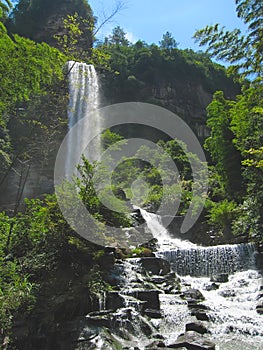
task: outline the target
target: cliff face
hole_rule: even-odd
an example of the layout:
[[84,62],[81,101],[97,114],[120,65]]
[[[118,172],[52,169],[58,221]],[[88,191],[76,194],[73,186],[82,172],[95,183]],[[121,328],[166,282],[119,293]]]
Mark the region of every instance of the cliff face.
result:
[[129,78],[123,81],[118,78],[116,80],[112,79],[107,80],[102,83],[104,95],[104,103],[105,105],[130,101],[136,101],[149,103],[161,106],[176,114],[186,122],[193,130],[202,143],[209,135],[209,130],[206,125],[207,115],[206,109],[213,97],[213,93],[217,90],[223,90],[226,97],[233,99],[239,92],[239,86],[233,83],[231,85],[225,76],[226,84],[222,84],[215,88],[208,87],[200,78],[200,81],[188,78],[184,80],[175,78],[173,82],[162,79],[153,82],[142,81],[136,78],[131,80]]
[[[155,104],[163,107],[173,112],[186,121],[198,137],[201,143],[210,134],[206,124],[206,107],[212,101],[213,91],[205,85],[202,81],[174,79],[173,82],[163,80],[156,80],[152,83],[140,81],[135,78],[124,79],[117,81],[106,76],[101,76],[101,85],[102,103],[106,105],[123,102],[132,101],[140,101]],[[36,157],[31,165],[29,175],[26,182],[22,198],[30,198],[39,196],[44,193],[51,193],[53,190],[53,172],[56,154],[63,137],[60,135],[58,139],[54,140],[55,146],[49,148],[48,160],[44,163],[39,161],[40,157]],[[10,208],[14,207],[20,180],[19,171],[11,171],[9,175],[2,186],[0,204],[1,208]],[[122,133],[126,137],[135,137],[148,138],[155,142],[164,136],[154,129],[148,129],[141,126],[137,127],[135,125],[126,129],[124,124],[124,128],[120,127],[113,131]],[[225,95],[231,97],[238,92],[238,87],[233,84],[230,88],[227,85],[218,87],[225,90]],[[66,103],[64,103],[64,110],[60,112],[66,120],[67,116],[66,107]],[[19,129],[11,131],[14,140]],[[65,129],[62,134],[66,132]]]
[[64,19],[66,19],[68,15],[73,16],[77,13],[77,22],[82,33],[76,46],[76,50],[81,50],[91,48],[93,44],[93,39],[92,28],[94,25],[95,19],[91,9],[87,2],[83,0],[47,0],[43,1],[37,0],[32,1],[22,0],[16,6],[7,24],[7,27],[9,31],[31,39],[38,42],[45,42],[54,47],[58,47],[57,41],[54,37],[54,35],[58,36],[69,35],[64,25]]

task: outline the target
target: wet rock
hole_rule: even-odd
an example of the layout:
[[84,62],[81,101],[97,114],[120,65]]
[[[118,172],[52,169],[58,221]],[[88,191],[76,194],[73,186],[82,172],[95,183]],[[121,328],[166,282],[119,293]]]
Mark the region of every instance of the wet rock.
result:
[[155,334],[154,333],[153,338],[158,339],[164,340],[165,339],[163,335],[159,334]]
[[144,310],[147,309],[152,309],[159,310],[160,308],[160,304],[159,297],[160,291],[156,290],[136,290],[138,291],[133,291],[128,294],[131,295],[137,299],[138,299],[145,302],[144,306]]
[[211,276],[211,282],[215,282],[222,283],[228,282],[229,279],[227,278],[229,277],[227,273],[222,273],[217,275]]
[[189,350],[215,350],[215,344],[211,341],[203,336],[193,331],[187,331],[187,332],[179,337],[176,342],[168,346],[169,348],[173,348],[178,349],[181,347],[185,347]]
[[131,214],[132,217],[139,225],[145,223],[145,221],[142,216],[141,213],[140,209],[135,209]]
[[164,342],[160,340],[155,340],[157,341],[154,341],[148,345],[147,344],[146,349],[152,349],[150,350],[157,348],[164,348],[165,346]]
[[97,259],[98,263],[103,270],[108,270],[112,268],[114,266],[115,260],[114,252],[105,252],[105,253]]
[[205,290],[209,291],[216,290],[220,287],[219,286],[218,284],[213,282],[213,283],[210,284],[205,287]]
[[167,280],[165,275],[165,277],[163,276],[152,276],[150,279],[151,282],[155,284],[162,284],[166,282]]
[[237,295],[236,294],[234,290],[230,290],[226,289],[228,290],[223,290],[218,293],[220,295],[227,298],[229,297],[233,297]]
[[209,318],[206,312],[202,310],[198,309],[194,309],[191,311],[191,315],[196,317],[198,319],[196,320],[205,321],[209,321]]
[[257,313],[262,314],[263,314],[263,301],[261,301],[257,304],[256,309]]
[[205,299],[202,293],[197,289],[189,289],[181,293],[181,298],[188,300],[198,301],[199,300],[203,300]]
[[145,258],[141,258],[139,262],[145,270],[152,273],[154,275],[167,275],[170,271],[170,265],[168,261],[161,258],[151,257],[143,257]]
[[186,324],[186,331],[194,331],[200,334],[202,334],[209,333],[208,329],[202,324],[204,323],[198,322],[194,322]]
[[145,309],[144,311],[144,315],[146,315],[151,318],[162,318],[162,315],[160,311],[159,310],[151,309]]
[[153,250],[153,251],[157,250],[158,242],[159,241],[155,238],[152,239],[145,243],[139,245],[139,247],[147,248]]
[[99,327],[103,327],[110,328],[112,325],[112,320],[111,315],[103,315],[105,316],[98,315],[94,316],[90,315],[87,315],[86,318],[87,322],[92,325]]
[[256,254],[255,258],[256,262],[256,265],[257,269],[261,271],[262,273],[263,269],[263,248],[262,251]]
[[125,306],[125,302],[124,297],[120,295],[118,291],[109,291],[111,292],[107,292],[106,297],[106,309],[111,310],[116,310]]
[[197,303],[189,303],[188,301],[188,307],[191,309],[205,310],[209,310],[209,307],[205,305]]

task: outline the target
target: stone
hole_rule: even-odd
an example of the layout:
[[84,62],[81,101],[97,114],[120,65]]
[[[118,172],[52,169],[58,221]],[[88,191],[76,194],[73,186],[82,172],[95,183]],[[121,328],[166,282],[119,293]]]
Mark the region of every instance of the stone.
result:
[[209,332],[207,328],[207,327],[204,326],[203,323],[199,322],[193,322],[186,324],[186,331],[194,331],[200,334],[204,334]]
[[151,318],[162,318],[162,315],[160,311],[159,310],[151,309],[145,309],[144,311],[144,315],[146,315]]
[[98,263],[103,270],[109,270],[114,266],[115,260],[114,252],[105,252],[105,253],[97,259]]
[[256,307],[256,309],[257,313],[262,315],[263,313],[263,300],[261,301],[259,301]]
[[156,340],[154,341],[148,345],[147,344],[146,349],[160,348],[164,348],[165,346],[164,342],[160,340]]
[[189,350],[215,350],[215,343],[204,337],[204,336],[197,333],[193,331],[188,331],[183,334],[183,335],[179,336],[175,343],[172,344],[167,347],[169,348],[173,348],[178,349],[182,347],[186,347]]
[[112,320],[110,316],[111,315],[107,315],[101,316],[102,315],[94,316],[87,315],[86,318],[89,324],[94,325],[98,327],[102,327],[111,328],[112,324]]
[[234,290],[226,289],[228,290],[223,290],[218,293],[220,295],[227,298],[229,297],[233,297],[237,295],[236,294]]
[[205,287],[205,290],[209,291],[216,290],[220,287],[219,286],[218,284],[213,282],[213,283],[210,284]]
[[202,293],[197,289],[189,289],[181,293],[181,298],[189,300],[203,300],[205,299]]
[[142,301],[145,301],[144,307],[144,311],[146,309],[152,309],[159,310],[160,308],[160,304],[159,297],[160,291],[158,290],[139,290],[135,291],[132,291],[128,294]]
[[198,320],[203,321],[209,321],[209,318],[205,311],[197,309],[193,309],[191,312],[191,315],[196,317]]
[[145,258],[141,258],[139,262],[146,271],[150,272],[154,275],[167,275],[170,271],[170,265],[168,261],[161,258],[151,257],[143,257]]
[[222,273],[220,274],[219,274],[211,276],[211,282],[216,282],[223,283],[228,282],[229,279],[227,278],[229,277],[227,273]]
[[205,310],[209,310],[209,307],[205,305],[197,303],[188,303],[188,307],[191,309]]
[[152,239],[145,243],[139,245],[139,247],[147,248],[152,250],[156,250],[158,245],[158,240],[155,238]]
[[262,272],[263,270],[263,251],[256,253],[255,259],[256,263],[256,266],[258,270]]
[[106,297],[106,309],[111,310],[118,310],[116,309],[121,308],[125,307],[125,302],[124,297],[120,295],[118,291],[109,291],[111,292],[107,292]]

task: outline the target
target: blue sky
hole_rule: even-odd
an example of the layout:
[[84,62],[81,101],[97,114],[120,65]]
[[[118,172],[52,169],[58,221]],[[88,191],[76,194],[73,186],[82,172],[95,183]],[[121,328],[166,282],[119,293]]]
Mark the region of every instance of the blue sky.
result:
[[[125,3],[125,8],[115,16],[113,21],[109,23],[101,29],[97,36],[100,39],[109,34],[114,27],[118,25],[124,29],[130,41],[143,40],[150,44],[155,42],[157,45],[162,38],[163,34],[169,31],[179,43],[179,49],[190,48],[196,50],[200,50],[198,44],[195,44],[192,36],[196,30],[212,24],[219,23],[225,26],[229,29],[240,28],[245,32],[245,27],[241,21],[237,18],[235,10],[235,0],[123,0]],[[100,23],[103,18],[103,12],[110,14],[117,0],[88,0]]]

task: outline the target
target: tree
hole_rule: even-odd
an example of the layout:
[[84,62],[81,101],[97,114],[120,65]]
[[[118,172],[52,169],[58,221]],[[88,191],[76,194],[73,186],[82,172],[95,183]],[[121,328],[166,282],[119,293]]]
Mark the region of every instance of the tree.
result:
[[210,52],[214,57],[231,63],[229,70],[230,73],[234,73],[238,78],[250,77],[250,79],[259,77],[263,79],[263,57],[262,53],[263,49],[263,4],[262,0],[235,0],[237,16],[248,26],[248,34],[243,35],[239,29],[235,29],[232,31],[227,30],[218,24],[211,26],[207,26],[203,29],[199,30],[194,34],[194,38],[199,42],[201,46],[208,45],[207,52]]
[[105,24],[110,22],[114,16],[118,13],[124,8],[125,2],[121,1],[117,1],[115,6],[112,11],[109,15],[105,14],[103,10],[103,16],[101,20],[102,21],[97,21],[99,22],[94,29],[94,36],[96,36],[96,35]]
[[106,40],[108,43],[109,44],[114,45],[127,46],[129,45],[129,41],[127,40],[125,31],[119,26],[115,26],[117,27],[113,28],[112,33]]
[[86,0],[70,0],[66,1],[62,0],[20,0],[15,7],[10,16],[7,26],[9,31],[29,38],[39,42],[45,41],[52,46],[56,46],[58,41],[54,39],[54,35],[62,35],[67,34],[64,21],[68,15],[73,16],[77,13],[77,20],[79,28],[82,32],[78,41],[80,47],[88,49],[92,47],[93,43],[93,34],[95,23],[96,21],[91,8]]
[[211,136],[205,140],[205,148],[210,152],[212,159],[215,163],[215,167],[219,175],[221,184],[229,198],[238,198],[240,193],[242,180],[241,173],[241,157],[239,152],[235,148],[233,144],[234,135],[230,127],[231,122],[230,111],[233,103],[225,99],[222,92],[220,90],[214,94],[213,100],[207,108],[208,116],[207,124],[211,130]]
[[9,0],[3,0],[5,1],[0,1],[0,19],[1,21],[6,19],[8,15],[8,14],[12,8],[13,6],[12,7],[12,2]]
[[176,48],[177,48],[178,44],[170,32],[167,31],[163,36],[163,38],[159,43],[161,48],[163,49],[170,50]]

